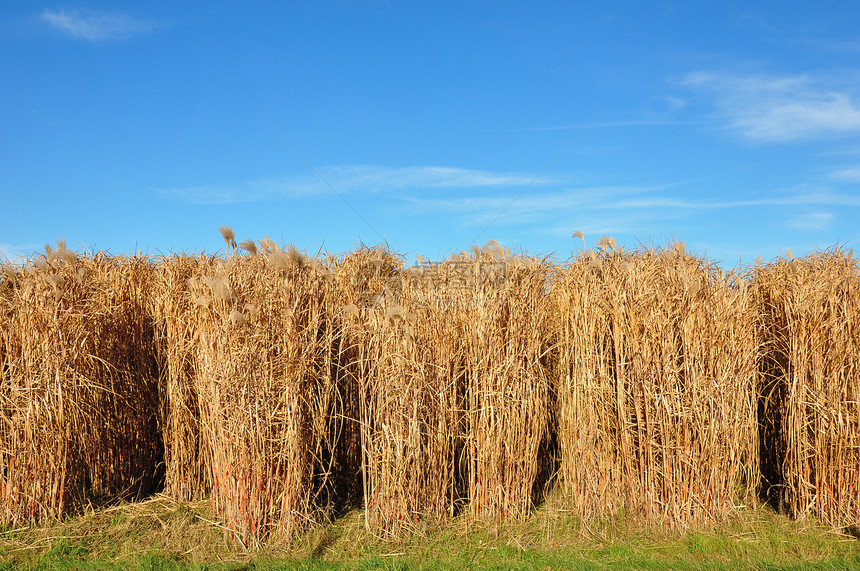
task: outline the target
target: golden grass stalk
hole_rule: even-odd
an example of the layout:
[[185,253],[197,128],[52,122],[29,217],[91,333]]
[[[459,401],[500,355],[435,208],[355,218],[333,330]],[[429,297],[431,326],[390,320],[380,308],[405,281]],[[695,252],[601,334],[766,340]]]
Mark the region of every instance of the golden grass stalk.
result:
[[[199,407],[201,435],[212,480],[212,501],[225,525],[236,532],[244,544],[255,544],[274,533],[289,537],[313,521],[333,493],[330,477],[334,458],[330,419],[342,420],[336,408],[338,404],[337,367],[332,363],[333,325],[326,303],[330,280],[326,273],[309,266],[296,264],[285,267],[268,260],[280,251],[268,255],[219,260],[212,266],[198,268],[205,273],[189,281],[188,300],[214,293],[210,306],[192,305],[186,317],[194,329],[193,372]],[[229,291],[231,295],[218,295],[218,291]]]
[[481,253],[467,260],[465,277],[468,287],[460,291],[459,319],[463,323],[467,428],[465,435],[468,464],[468,495],[470,511],[474,516],[501,519],[526,517],[542,497],[551,462],[549,451],[552,393],[548,364],[549,347],[547,334],[549,314],[545,291],[549,266],[543,261],[526,257],[513,257],[505,250],[484,247]]
[[150,299],[149,311],[153,314],[155,334],[155,355],[160,373],[159,395],[160,399],[159,411],[164,445],[164,461],[166,468],[164,491],[180,501],[202,499],[210,494],[212,482],[211,468],[208,463],[208,447],[201,434],[199,393],[196,377],[200,355],[198,348],[198,326],[191,317],[196,306],[207,308],[213,303],[210,292],[206,295],[192,295],[193,285],[199,283],[199,277],[214,268],[216,257],[201,255],[196,257],[178,256],[162,258],[157,265],[156,287]]
[[765,491],[788,512],[846,526],[860,517],[860,416],[857,377],[860,348],[858,263],[841,250],[766,264],[729,276],[675,242],[669,249],[626,252],[604,237],[564,267],[511,253],[493,241],[442,261],[405,269],[399,257],[384,249],[363,247],[347,255],[312,259],[292,246],[282,250],[266,238],[251,256],[79,257],[61,241],[24,267],[2,266],[0,286],[0,521],[10,525],[32,522],[74,511],[95,498],[113,499],[146,493],[160,486],[181,500],[210,496],[222,523],[248,546],[277,534],[289,537],[337,507],[364,505],[367,526],[383,536],[400,538],[421,520],[440,521],[466,510],[481,518],[523,518],[539,503],[556,469],[564,498],[587,522],[622,509],[652,522],[684,527],[726,519],[757,483],[760,456]]
[[430,304],[430,291],[437,291],[422,272],[403,272],[400,260],[388,252],[376,249],[363,249],[348,256],[334,270],[340,285],[344,330],[356,349],[356,370],[360,435],[366,523],[369,528],[386,537],[399,537],[408,532],[421,519],[438,521],[453,515],[462,501],[462,478],[457,467],[462,411],[457,355],[459,326],[456,317]]
[[2,364],[0,446],[0,518],[6,524],[34,523],[44,519],[58,517],[96,498],[134,497],[153,491],[159,483],[160,441],[157,422],[157,374],[152,357],[152,330],[143,306],[151,285],[152,267],[144,260],[98,256],[82,261],[84,272],[77,271],[66,254],[59,258],[69,263],[59,264],[52,250],[46,247],[47,256],[1,284],[4,322],[0,334]]
[[755,342],[752,333],[752,316],[744,291],[732,285],[716,268],[676,247],[667,251],[618,252],[609,239],[602,238],[598,255],[575,259],[554,278],[552,295],[558,316],[557,329],[559,367],[556,380],[558,396],[558,437],[561,457],[560,478],[564,495],[587,522],[622,509],[655,522],[684,526],[725,519],[756,480]]
[[754,300],[759,317],[757,332],[764,352],[761,362],[760,402],[763,491],[780,509],[796,517],[813,516],[831,525],[841,527],[860,521],[860,268],[852,253],[835,248],[801,258],[780,259],[757,267],[751,281]]
[[227,246],[233,249],[234,256],[236,254],[237,245],[235,239],[235,235],[231,227],[225,225],[219,227],[219,231]]
[[257,254],[257,248],[255,242],[249,239],[243,241],[238,244],[239,248],[253,255]]

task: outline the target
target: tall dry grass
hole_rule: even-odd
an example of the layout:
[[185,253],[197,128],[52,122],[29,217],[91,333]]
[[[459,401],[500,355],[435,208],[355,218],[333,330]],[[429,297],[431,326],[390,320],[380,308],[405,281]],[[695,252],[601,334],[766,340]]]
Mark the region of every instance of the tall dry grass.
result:
[[460,292],[459,318],[463,324],[467,426],[465,434],[468,463],[468,497],[471,514],[479,517],[501,519],[526,517],[544,493],[543,487],[552,462],[549,445],[552,410],[552,380],[550,376],[550,349],[548,336],[549,308],[546,290],[549,266],[545,261],[525,256],[514,256],[491,243],[460,258],[457,264],[466,264],[466,287]]
[[757,471],[754,314],[750,310],[743,280],[724,276],[714,265],[684,252],[681,243],[668,250],[621,252],[607,238],[594,250],[583,253],[554,277],[552,295],[558,318],[558,435],[561,458],[560,484],[571,505],[586,521],[622,510],[654,522],[685,526],[726,518],[755,483]]
[[813,516],[834,526],[843,526],[860,521],[860,269],[852,254],[837,248],[798,259],[782,258],[755,268],[752,293],[759,317],[758,332],[762,346],[760,402],[762,462],[765,494],[781,508],[796,517]]
[[[309,258],[292,247],[283,250],[266,238],[258,246],[249,240],[239,245],[249,256],[180,256],[163,259],[159,269],[159,290],[153,300],[162,380],[161,391],[167,473],[165,490],[182,499],[210,496],[223,524],[243,545],[254,545],[274,535],[289,538],[335,508],[360,503],[362,495],[358,407],[357,347],[338,321],[343,303],[328,264],[337,265],[335,256],[328,260]],[[234,240],[226,228],[222,230],[230,246]]]
[[551,405],[550,379],[545,366],[549,354],[544,335],[549,312],[544,293],[548,264],[537,260],[512,256],[493,243],[439,262],[406,269],[389,252],[367,249],[348,256],[336,273],[344,291],[343,322],[357,350],[364,492],[367,525],[382,535],[396,537],[422,520],[439,520],[452,517],[467,507],[473,515],[498,518],[526,517],[542,492],[551,462],[549,450]]
[[89,501],[133,497],[160,488],[182,500],[210,496],[222,526],[247,547],[274,537],[288,537],[342,508],[364,505],[366,525],[383,537],[400,538],[424,521],[442,521],[462,513],[497,520],[526,517],[552,484],[561,487],[563,500],[587,522],[622,510],[651,522],[684,527],[726,519],[758,483],[760,462],[766,491],[789,512],[841,525],[858,520],[860,455],[858,269],[851,256],[839,250],[768,264],[733,275],[675,245],[669,249],[622,251],[608,238],[563,266],[487,244],[437,263],[406,267],[400,257],[386,249],[362,247],[348,254],[311,257],[268,240],[240,242],[228,227],[221,229],[231,256],[79,257],[62,244],[22,267],[4,266],[0,280],[0,518],[6,525],[33,522],[78,510]]
[[154,323],[155,354],[159,368],[159,408],[164,446],[164,462],[166,469],[164,491],[177,499],[184,501],[201,499],[209,495],[212,485],[211,467],[208,462],[207,441],[203,439],[200,423],[200,405],[196,375],[199,355],[196,321],[189,317],[196,306],[189,282],[196,276],[201,275],[216,265],[216,257],[207,255],[193,256],[180,255],[162,258],[156,265],[153,291],[148,304]]
[[135,497],[152,492],[160,483],[161,442],[157,416],[157,369],[152,354],[152,329],[144,301],[150,295],[152,267],[146,259],[98,256],[80,258],[61,242],[57,250],[46,246],[46,253],[21,268],[7,268],[0,284],[3,321],[0,337],[3,364],[0,397],[0,519],[7,524],[33,523],[64,514],[94,500]]
[[359,416],[353,419],[359,431],[366,521],[369,528],[386,537],[399,537],[415,526],[419,520],[440,520],[452,516],[462,499],[460,470],[457,464],[462,412],[461,371],[458,367],[459,325],[454,314],[438,310],[434,301],[443,290],[433,277],[422,272],[404,271],[402,262],[390,252],[379,249],[362,249],[347,256],[336,268],[341,294],[340,321],[355,350],[355,374]]
[[340,422],[337,370],[330,353],[335,336],[332,311],[327,302],[333,276],[314,259],[309,259],[292,248],[288,253],[275,248],[267,253],[217,260],[188,279],[192,309],[184,316],[193,328],[194,352],[193,367],[205,461],[212,478],[212,498],[217,514],[244,544],[254,544],[275,533],[288,538],[314,520],[330,497],[332,465],[335,461],[331,417]]

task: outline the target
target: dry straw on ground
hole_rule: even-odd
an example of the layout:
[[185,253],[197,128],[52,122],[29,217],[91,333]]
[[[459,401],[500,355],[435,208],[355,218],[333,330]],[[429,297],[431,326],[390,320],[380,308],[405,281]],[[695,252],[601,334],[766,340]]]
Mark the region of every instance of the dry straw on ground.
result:
[[761,444],[763,452],[762,472],[767,493],[776,504],[796,517],[814,516],[834,526],[843,526],[860,521],[860,268],[850,252],[834,249],[798,259],[782,258],[756,268],[753,283],[753,294],[760,318],[758,332],[762,344],[761,377]]

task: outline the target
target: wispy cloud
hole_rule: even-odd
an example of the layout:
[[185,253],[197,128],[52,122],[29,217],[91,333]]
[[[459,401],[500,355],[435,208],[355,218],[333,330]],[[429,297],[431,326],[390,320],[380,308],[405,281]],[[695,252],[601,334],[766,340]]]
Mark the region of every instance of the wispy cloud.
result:
[[833,214],[828,212],[813,212],[789,219],[786,224],[789,228],[806,231],[825,230],[831,226],[834,218]]
[[257,181],[246,181],[234,183],[190,185],[163,189],[152,189],[156,194],[168,200],[177,200],[181,202],[193,204],[219,205],[273,201],[288,198],[297,198],[322,192],[323,184],[317,185],[305,178],[283,178],[281,179],[265,179]]
[[[433,224],[435,231],[440,223],[471,233],[493,223],[489,236],[510,231],[532,235],[565,236],[578,229],[592,235],[664,236],[667,232],[720,219],[748,220],[763,215],[798,232],[812,232],[832,228],[838,221],[828,215],[831,210],[860,207],[860,193],[845,192],[835,187],[802,185],[752,197],[743,194],[714,198],[696,192],[691,183],[589,186],[562,176],[544,179],[520,195],[535,175],[437,166],[386,167],[366,165],[343,165],[318,169],[329,183],[352,202],[352,196],[362,196],[361,214],[387,220],[409,220],[411,224]],[[322,196],[332,193],[324,183],[311,174],[234,184],[188,186],[158,191],[164,198],[194,203],[223,204],[246,202],[272,202]]]
[[829,176],[830,179],[839,182],[860,183],[860,167],[856,168],[851,168],[843,169],[832,172]]
[[[491,195],[448,198],[432,197],[406,197],[412,214],[441,214],[457,218],[462,226],[477,227],[493,222],[496,227],[527,225],[530,231],[553,234],[561,219],[567,220],[576,219],[576,228],[604,233],[625,231],[629,232],[641,227],[648,220],[653,219],[659,207],[630,208],[625,205],[638,200],[644,201],[668,186],[607,186],[570,188],[526,194],[511,204],[512,196],[495,193]],[[662,218],[671,217],[663,208],[657,217]],[[566,230],[559,235],[572,232],[568,225]],[[495,220],[509,206],[503,216]]]
[[[644,119],[640,120],[626,120],[602,121],[591,123],[578,123],[531,127],[517,127],[513,128],[492,130],[494,132],[533,132],[554,131],[579,130],[587,128],[613,128],[636,127],[675,126],[687,126],[696,124],[696,122],[679,120],[649,119]],[[674,97],[668,100],[673,111],[681,108],[686,105],[686,101],[680,98]]]
[[[722,216],[748,216],[753,209],[771,210],[778,207],[788,214],[798,215],[785,224],[802,232],[828,229],[835,220],[824,209],[829,207],[860,208],[860,194],[839,194],[826,188],[802,187],[780,191],[773,195],[752,199],[713,201],[687,197],[688,192],[673,185],[658,186],[623,186],[568,188],[529,194],[517,201],[494,225],[498,227],[521,226],[530,232],[562,236],[578,229],[590,234],[629,234],[650,235],[656,231],[674,226],[681,221],[703,216],[713,218],[719,210]],[[447,198],[422,196],[407,198],[412,214],[443,214],[456,219],[463,227],[480,227],[492,221],[510,202],[510,197],[494,193],[488,195]],[[797,214],[801,211],[815,209],[813,213]]]
[[[328,168],[323,174],[328,178],[335,179],[344,189],[357,190],[362,189],[378,191],[383,190],[419,188],[467,188],[525,186],[533,182],[535,175],[506,172],[495,172],[451,167],[429,166],[415,166],[394,168],[368,165],[354,165]],[[550,178],[542,178],[539,183],[557,182]]]
[[[677,185],[655,186],[619,186],[591,187],[530,194],[515,203],[511,210],[550,212],[581,208],[591,208],[605,210],[683,210],[708,211],[754,207],[781,206],[833,206],[860,207],[860,194],[849,194],[835,193],[825,188],[801,189],[797,191],[781,193],[777,195],[753,199],[719,201],[697,200],[674,196],[664,192]],[[473,210],[491,210],[503,207],[509,203],[510,197],[487,196],[483,197],[462,197],[451,199],[429,198],[411,198],[415,206],[429,210],[456,212],[467,212]]]
[[841,194],[822,189],[755,199],[728,201],[695,201],[666,197],[656,197],[639,200],[620,201],[614,204],[613,208],[672,208],[703,211],[764,206],[803,206],[818,205],[860,207],[860,195]]
[[[386,167],[369,165],[349,165],[321,168],[320,172],[327,182],[339,192],[388,192],[425,190],[501,188],[506,187],[525,187],[534,181],[535,175],[434,166]],[[271,201],[332,192],[323,181],[311,174],[231,184],[204,184],[155,190],[161,196],[199,204],[222,204]],[[542,177],[535,185],[558,183],[556,179]]]
[[13,263],[19,263],[23,261],[41,247],[37,244],[22,244],[14,245],[7,243],[0,243],[0,263],[10,262]]
[[860,133],[860,86],[846,78],[832,78],[827,81],[815,79],[807,75],[783,76],[749,75],[745,76],[706,72],[689,73],[681,84],[712,97],[719,118],[751,140],[762,142],[781,142],[802,139]]
[[46,9],[41,13],[41,19],[54,28],[64,34],[74,38],[89,40],[93,42],[122,40],[151,32],[157,27],[157,23],[151,20],[139,19],[122,13],[112,12],[83,11],[79,10],[69,11],[54,11]]
[[[647,193],[664,187],[632,186],[606,186],[598,187],[568,188],[552,192],[532,193],[523,196],[512,205],[510,213],[515,214],[547,212],[594,207],[608,208],[615,204],[623,204],[629,196]],[[495,194],[490,196],[478,196],[449,198],[423,197],[413,197],[408,199],[416,210],[424,212],[432,211],[458,213],[486,211],[486,217],[493,217],[511,202],[512,196]]]
[[853,53],[860,53],[860,42],[853,40],[814,39],[802,40],[801,43],[814,47],[830,51]]

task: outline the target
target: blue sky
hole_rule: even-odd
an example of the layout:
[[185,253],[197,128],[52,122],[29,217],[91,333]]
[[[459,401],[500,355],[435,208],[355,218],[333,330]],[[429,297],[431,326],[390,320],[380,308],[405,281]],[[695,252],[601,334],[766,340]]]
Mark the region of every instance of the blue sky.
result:
[[513,249],[566,258],[583,243],[570,235],[581,229],[589,245],[606,233],[628,248],[680,238],[691,249],[729,266],[740,260],[770,259],[790,248],[795,255],[836,245],[857,249],[860,239],[860,6],[851,2],[405,2],[393,0],[289,2],[66,2],[58,3],[4,2],[0,10],[0,257],[27,256],[62,237],[73,249],[126,253],[215,252],[224,247],[217,227],[231,224],[238,239],[267,237],[316,253],[321,247],[337,253],[384,240],[400,254],[436,259],[492,238]]

